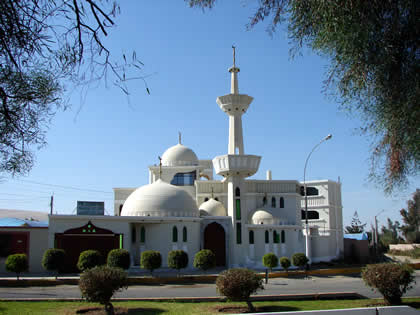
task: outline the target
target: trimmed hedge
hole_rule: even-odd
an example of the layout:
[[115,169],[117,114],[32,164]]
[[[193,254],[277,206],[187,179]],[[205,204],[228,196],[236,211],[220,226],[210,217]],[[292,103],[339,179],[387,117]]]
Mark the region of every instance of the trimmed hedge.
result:
[[127,250],[123,249],[113,249],[108,253],[107,260],[107,264],[109,267],[113,267],[120,268],[125,270],[129,268],[131,263],[130,258],[130,254]]
[[295,253],[292,257],[292,262],[294,266],[299,267],[305,267],[305,265],[310,261],[304,253]]
[[142,252],[140,262],[141,268],[149,270],[153,276],[153,270],[160,268],[162,264],[162,259],[161,254],[157,251],[152,250],[149,250]]
[[264,255],[262,259],[263,265],[269,269],[270,271],[271,272],[273,268],[277,267],[278,265],[278,260],[277,256],[273,253],[268,253]]
[[291,266],[291,262],[289,258],[287,257],[281,257],[280,260],[280,264],[285,271],[287,272],[289,267]]
[[178,270],[185,268],[188,266],[188,254],[185,252],[181,250],[173,250],[169,252],[167,261],[170,268]]
[[42,260],[42,266],[45,270],[50,271],[55,271],[56,273],[56,279],[57,277],[59,272],[63,269],[66,257],[65,251],[62,249],[50,248],[45,251]]
[[216,266],[216,257],[214,253],[210,250],[206,249],[203,249],[196,253],[194,258],[193,265],[194,267],[205,271],[206,270],[213,268]]
[[28,260],[26,254],[13,254],[8,256],[5,262],[5,267],[7,271],[11,272],[15,272],[17,277],[17,281],[19,278],[20,273],[27,271],[29,267],[28,262]]
[[96,250],[87,250],[80,253],[77,265],[78,269],[83,272],[87,270],[103,264],[103,258],[100,252]]

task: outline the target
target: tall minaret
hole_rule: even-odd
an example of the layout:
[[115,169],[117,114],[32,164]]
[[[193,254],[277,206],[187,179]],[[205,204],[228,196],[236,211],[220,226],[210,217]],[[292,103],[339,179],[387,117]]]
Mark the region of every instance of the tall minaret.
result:
[[233,47],[233,66],[228,70],[231,74],[231,93],[223,96],[218,97],[216,101],[219,106],[229,117],[229,137],[228,154],[215,157],[213,160],[213,164],[216,174],[223,176],[227,184],[228,191],[227,206],[228,215],[232,220],[230,230],[228,262],[229,266],[240,266],[246,259],[248,246],[243,246],[249,243],[248,236],[248,230],[246,226],[248,223],[248,210],[251,205],[248,205],[247,188],[245,178],[251,176],[257,172],[261,157],[254,155],[245,155],[244,150],[242,123],[242,116],[248,108],[253,98],[244,94],[239,94],[238,81],[238,73],[240,70],[236,65],[235,47]]
[[228,154],[244,154],[244,150],[242,126],[242,116],[246,111],[253,100],[253,98],[244,94],[239,94],[238,81],[238,74],[240,70],[236,65],[235,47],[233,45],[233,66],[228,70],[231,74],[231,93],[223,96],[218,97],[216,101],[219,106],[229,117],[229,139]]

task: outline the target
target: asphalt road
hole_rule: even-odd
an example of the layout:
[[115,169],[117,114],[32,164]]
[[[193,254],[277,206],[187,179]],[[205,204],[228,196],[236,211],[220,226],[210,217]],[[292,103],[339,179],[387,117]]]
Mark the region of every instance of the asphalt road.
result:
[[[381,297],[379,293],[375,293],[365,286],[362,279],[358,276],[339,276],[317,277],[319,276],[307,279],[299,278],[280,278],[270,279],[264,290],[259,292],[258,295],[283,295],[313,293],[350,292],[356,292],[366,297],[372,298]],[[126,290],[115,295],[116,298],[148,298],[171,297],[217,297],[216,289],[214,284],[184,284],[182,285],[151,285],[131,286]],[[81,296],[77,285],[60,285],[53,287],[0,287],[0,299],[15,299],[26,298],[31,299],[80,298]],[[416,285],[404,296],[420,297],[420,271],[416,271]]]

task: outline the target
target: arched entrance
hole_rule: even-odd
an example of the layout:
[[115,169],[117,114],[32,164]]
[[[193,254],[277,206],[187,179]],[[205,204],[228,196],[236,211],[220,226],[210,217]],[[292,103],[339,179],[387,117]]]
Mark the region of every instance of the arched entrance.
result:
[[226,254],[225,235],[225,231],[223,227],[219,224],[214,222],[208,225],[207,225],[204,231],[204,249],[208,249],[212,251],[216,256],[216,266],[226,266]]

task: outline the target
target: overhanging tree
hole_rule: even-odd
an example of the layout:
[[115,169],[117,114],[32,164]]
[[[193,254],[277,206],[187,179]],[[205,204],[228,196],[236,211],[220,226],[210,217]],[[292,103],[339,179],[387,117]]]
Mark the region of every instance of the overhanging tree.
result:
[[[304,45],[330,60],[330,66],[325,79],[325,91],[337,101],[343,108],[361,116],[361,133],[367,133],[372,140],[372,164],[370,177],[382,185],[385,191],[389,193],[403,187],[407,184],[409,176],[419,174],[420,148],[420,21],[418,17],[418,0],[374,0],[370,1],[356,0],[259,0],[257,5],[257,9],[248,26],[250,28],[270,17],[268,32],[274,32],[279,24],[287,23],[289,37],[294,44],[291,50],[294,56]],[[217,0],[186,0],[191,7],[212,8]]]
[[1,0],[0,5],[0,173],[25,174],[31,169],[34,160],[33,149],[42,147],[46,143],[45,134],[51,119],[58,110],[64,108],[68,105],[63,93],[68,86],[78,86],[87,89],[94,83],[109,76],[115,85],[128,94],[127,81],[134,79],[145,79],[137,74],[142,68],[142,63],[137,60],[135,52],[128,59],[124,54],[121,61],[116,62],[103,42],[103,37],[108,35],[109,30],[114,24],[114,19],[119,11],[119,7],[115,1],[107,0]]

